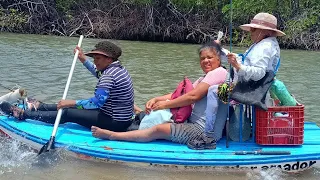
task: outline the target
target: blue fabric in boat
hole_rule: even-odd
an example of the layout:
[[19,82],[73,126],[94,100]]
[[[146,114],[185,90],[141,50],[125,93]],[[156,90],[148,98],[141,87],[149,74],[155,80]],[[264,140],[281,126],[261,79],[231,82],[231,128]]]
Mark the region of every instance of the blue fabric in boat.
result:
[[[305,123],[305,132],[304,145],[300,146],[259,146],[252,142],[230,142],[230,147],[226,149],[224,138],[217,143],[217,148],[213,150],[195,150],[189,149],[186,145],[182,145],[166,141],[156,141],[148,143],[141,143],[117,141],[101,140],[93,137],[89,129],[84,128],[76,124],[71,123],[67,123],[59,126],[56,136],[56,147],[65,147],[67,150],[86,155],[111,160],[118,160],[130,162],[158,163],[163,164],[191,165],[198,166],[202,165],[209,166],[215,166],[250,165],[285,162],[298,161],[303,161],[320,159],[320,128],[314,123]],[[15,119],[4,116],[0,116],[0,128],[14,133],[20,136],[42,145],[48,141],[51,135],[53,127],[52,125],[33,120],[21,121],[16,121]],[[236,151],[255,151],[253,150],[276,151],[291,151],[291,155],[232,155]]]

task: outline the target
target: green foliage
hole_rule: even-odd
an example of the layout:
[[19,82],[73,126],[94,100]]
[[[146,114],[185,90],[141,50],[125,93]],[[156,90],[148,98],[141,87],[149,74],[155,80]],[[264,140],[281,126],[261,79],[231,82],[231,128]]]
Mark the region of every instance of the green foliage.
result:
[[22,30],[22,29],[24,25],[27,21],[28,20],[28,16],[23,13],[18,11],[15,9],[3,10],[5,9],[0,9],[0,26],[3,30],[3,28],[10,30],[8,31],[17,30]]
[[60,12],[67,13],[70,9],[72,6],[73,5],[78,1],[76,0],[56,0],[56,6],[58,11]]
[[[267,12],[275,15],[278,19],[278,28],[284,31],[287,35],[286,37],[279,39],[280,44],[289,47],[298,47],[301,42],[301,38],[305,38],[308,34],[312,34],[309,38],[308,43],[313,43],[313,47],[319,47],[319,43],[312,40],[319,38],[320,24],[320,0],[232,0],[232,7],[229,0],[91,0],[55,0],[52,7],[57,9],[59,18],[63,18],[66,23],[71,22],[84,12],[89,12],[93,9],[97,9],[105,11],[113,7],[117,7],[109,15],[114,19],[126,17],[127,11],[139,10],[133,13],[138,13],[140,9],[145,10],[152,8],[156,10],[154,14],[160,14],[161,17],[152,16],[153,21],[159,24],[157,37],[163,35],[162,28],[168,29],[173,22],[171,16],[175,15],[166,9],[166,3],[171,2],[174,8],[189,20],[196,23],[197,30],[205,33],[214,34],[219,30],[228,31],[231,21],[233,32],[233,43],[239,45],[247,45],[251,43],[250,38],[247,33],[238,28],[241,24],[249,23],[252,18],[259,12]],[[0,25],[1,30],[13,29],[15,30],[24,28],[25,23],[34,21],[28,21],[29,10],[23,10],[25,13],[13,9],[5,10],[1,9],[1,7],[7,7],[7,4],[0,1]],[[180,24],[175,28],[181,28],[182,30],[176,33],[183,37],[189,35],[190,29],[183,29],[185,24]],[[194,38],[195,42],[200,42],[196,40],[201,38],[202,34],[195,34]],[[90,18],[95,26],[95,17],[93,14]],[[122,19],[121,23],[127,23],[126,19]],[[155,36],[154,32],[148,32],[151,36]],[[139,31],[138,34],[143,36],[143,32]],[[149,18],[152,17],[145,15]]]
[[[278,18],[278,28],[283,29],[287,35],[289,39],[293,36],[302,32],[307,31],[318,26],[319,26],[320,2],[319,0],[267,0],[269,1],[261,0],[232,0],[232,10],[231,12],[230,4],[226,4],[222,9],[222,13],[226,24],[230,24],[230,14],[232,13],[232,22],[233,28],[238,28],[238,26],[242,24],[249,23],[252,18],[256,14],[260,12],[265,12],[273,14]],[[233,34],[234,36],[233,40],[236,42],[240,42],[239,46],[240,45],[248,44],[250,42],[248,37],[244,32],[242,36],[238,34],[238,29],[236,29]]]
[[310,9],[300,14],[294,18],[287,21],[286,26],[286,32],[288,36],[292,36],[295,34],[300,33],[304,31],[308,31],[311,28],[317,26],[315,25],[319,25],[319,13],[320,13],[319,9],[315,10],[314,9]]
[[[232,23],[233,29],[233,36],[232,41],[236,43],[235,44],[243,46],[247,46],[251,44],[250,36],[248,36],[248,33],[243,31],[237,27],[242,24],[249,23],[253,16],[258,13],[261,12],[267,12],[272,13],[273,10],[277,7],[276,4],[277,0],[268,0],[268,3],[265,2],[265,0],[233,0],[232,2],[232,6],[229,5],[231,4],[226,4],[222,9],[223,19],[224,23],[230,25],[228,24]],[[231,13],[232,14],[232,18],[230,18]],[[232,12],[231,10],[232,7]]]
[[[233,0],[232,3],[232,20],[238,24],[239,21],[241,25],[243,22],[247,23],[254,15],[260,12],[265,12],[272,13],[277,7],[277,0],[268,0],[267,4],[265,0]],[[231,19],[230,18],[231,11],[230,6],[231,8],[230,4],[228,4],[223,7],[222,12],[227,20]]]
[[205,11],[208,10],[214,10],[218,12],[219,14],[223,6],[229,2],[229,0],[171,0],[172,3],[178,8],[182,10],[187,10],[188,12],[191,8]]
[[218,5],[216,4],[220,1],[206,0],[172,0],[171,2],[179,7],[184,8],[200,7],[205,8],[214,8]]
[[140,5],[150,5],[152,2],[152,0],[125,0],[122,2],[126,3]]

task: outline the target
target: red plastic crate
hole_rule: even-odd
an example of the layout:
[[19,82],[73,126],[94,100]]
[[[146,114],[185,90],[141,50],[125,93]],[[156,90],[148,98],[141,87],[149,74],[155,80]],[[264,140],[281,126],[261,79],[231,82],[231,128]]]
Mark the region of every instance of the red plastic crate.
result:
[[299,145],[303,144],[304,130],[304,105],[300,105],[296,106],[289,106],[291,107],[281,106],[269,107],[267,112],[256,107],[256,143],[262,145]]

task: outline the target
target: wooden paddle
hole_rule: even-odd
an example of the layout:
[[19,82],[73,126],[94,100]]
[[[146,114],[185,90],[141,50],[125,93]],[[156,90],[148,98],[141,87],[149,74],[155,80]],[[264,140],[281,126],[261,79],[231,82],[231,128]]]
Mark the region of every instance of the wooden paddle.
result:
[[[42,147],[38,153],[38,155],[42,154],[43,152],[47,152],[51,149],[54,149],[55,137],[57,131],[61,118],[62,113],[62,109],[59,109],[56,117],[53,129],[52,134],[49,141]],[[73,62],[70,70],[67,82],[65,88],[64,93],[62,99],[63,100],[65,100],[67,95],[70,84],[74,70],[75,66],[79,53],[79,51],[77,50],[74,56]],[[83,38],[83,35],[81,35],[78,42],[78,46],[81,47],[82,42]]]

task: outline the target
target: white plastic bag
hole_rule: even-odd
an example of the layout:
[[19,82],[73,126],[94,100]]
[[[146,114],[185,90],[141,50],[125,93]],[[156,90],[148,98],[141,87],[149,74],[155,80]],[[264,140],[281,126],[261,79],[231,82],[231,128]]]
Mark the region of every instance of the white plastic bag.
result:
[[165,109],[163,110],[151,111],[151,113],[147,115],[145,115],[141,122],[139,126],[139,130],[150,128],[157,125],[170,122],[173,122],[173,120],[171,120],[172,114],[170,111],[170,109]]

